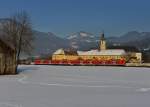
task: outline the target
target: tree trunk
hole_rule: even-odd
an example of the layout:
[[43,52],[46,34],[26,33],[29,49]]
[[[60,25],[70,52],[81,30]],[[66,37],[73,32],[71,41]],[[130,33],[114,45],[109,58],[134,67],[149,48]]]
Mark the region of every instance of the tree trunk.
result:
[[7,74],[6,69],[7,71],[7,65],[6,58],[6,54],[5,52],[4,59],[4,74]]
[[16,72],[19,73],[17,71],[19,63],[20,56],[21,50],[22,39],[22,35],[20,35],[19,40],[18,50],[17,54],[16,65]]

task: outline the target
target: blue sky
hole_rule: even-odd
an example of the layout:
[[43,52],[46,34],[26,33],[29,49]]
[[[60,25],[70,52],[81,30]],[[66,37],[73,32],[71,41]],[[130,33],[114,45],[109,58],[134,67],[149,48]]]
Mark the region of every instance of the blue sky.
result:
[[56,34],[58,36],[64,37],[74,32],[83,31],[90,32],[96,35],[98,35],[103,29],[107,35],[108,36],[119,36],[129,31],[137,30],[138,31],[150,31],[150,0],[1,0],[0,5],[0,17],[3,18],[7,17],[18,11],[22,10],[26,10],[29,13],[32,20],[33,25],[34,29],[36,29],[40,31],[48,32],[52,32]]

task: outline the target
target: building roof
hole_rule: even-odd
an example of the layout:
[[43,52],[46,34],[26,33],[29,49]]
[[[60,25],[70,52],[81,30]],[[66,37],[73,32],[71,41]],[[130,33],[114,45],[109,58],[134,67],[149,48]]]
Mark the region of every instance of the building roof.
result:
[[52,54],[55,55],[65,54],[63,49],[59,49],[57,50]]
[[52,54],[55,55],[125,55],[126,54],[125,50],[121,49],[115,49],[101,50],[102,51],[97,50],[83,51],[78,51],[74,52],[70,51],[64,51],[63,49],[59,49],[57,50]]
[[126,54],[125,50],[121,49],[109,49],[107,50],[100,50],[102,51],[97,50],[83,51],[77,51],[78,55],[125,55]]
[[63,54],[68,55],[77,55],[77,51],[71,50],[67,50],[60,49],[56,50],[53,54],[54,55],[59,55]]
[[127,52],[139,52],[139,51],[136,47],[132,46],[110,46],[106,48],[111,49],[123,49]]

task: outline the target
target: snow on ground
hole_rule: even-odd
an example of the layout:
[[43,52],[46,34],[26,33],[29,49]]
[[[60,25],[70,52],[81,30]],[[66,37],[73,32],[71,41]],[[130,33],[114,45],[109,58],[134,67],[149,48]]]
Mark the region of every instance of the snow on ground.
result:
[[131,67],[133,68],[123,67],[115,67],[93,66],[41,66],[32,65],[28,66],[20,66],[19,69],[20,71],[19,75],[11,76],[0,76],[0,107],[149,107],[150,105],[150,68],[137,68]]

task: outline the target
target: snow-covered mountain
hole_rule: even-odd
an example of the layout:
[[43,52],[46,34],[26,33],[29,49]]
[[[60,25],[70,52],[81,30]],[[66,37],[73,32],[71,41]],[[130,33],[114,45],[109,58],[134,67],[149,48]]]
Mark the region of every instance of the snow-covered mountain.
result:
[[132,32],[127,32],[127,33],[119,37],[112,37],[107,39],[110,44],[119,44],[123,45],[134,46],[140,49],[149,48],[150,48],[150,32],[144,32],[130,31]]
[[34,35],[35,39],[33,42],[35,50],[33,52],[34,55],[47,54],[52,54],[56,49],[61,48],[68,48],[69,46],[69,42],[65,39],[58,37],[54,34],[50,32],[46,33],[44,32],[34,31]]
[[90,33],[82,31],[74,33],[73,33],[67,37],[67,39],[69,42],[71,47],[77,49],[85,49],[91,47],[93,43],[95,44],[97,39],[98,38],[94,35]]
[[90,41],[93,37],[94,39],[94,35],[90,33],[82,31],[74,33],[73,33],[67,37],[68,40],[72,40],[81,39],[81,40],[86,39],[90,39]]

